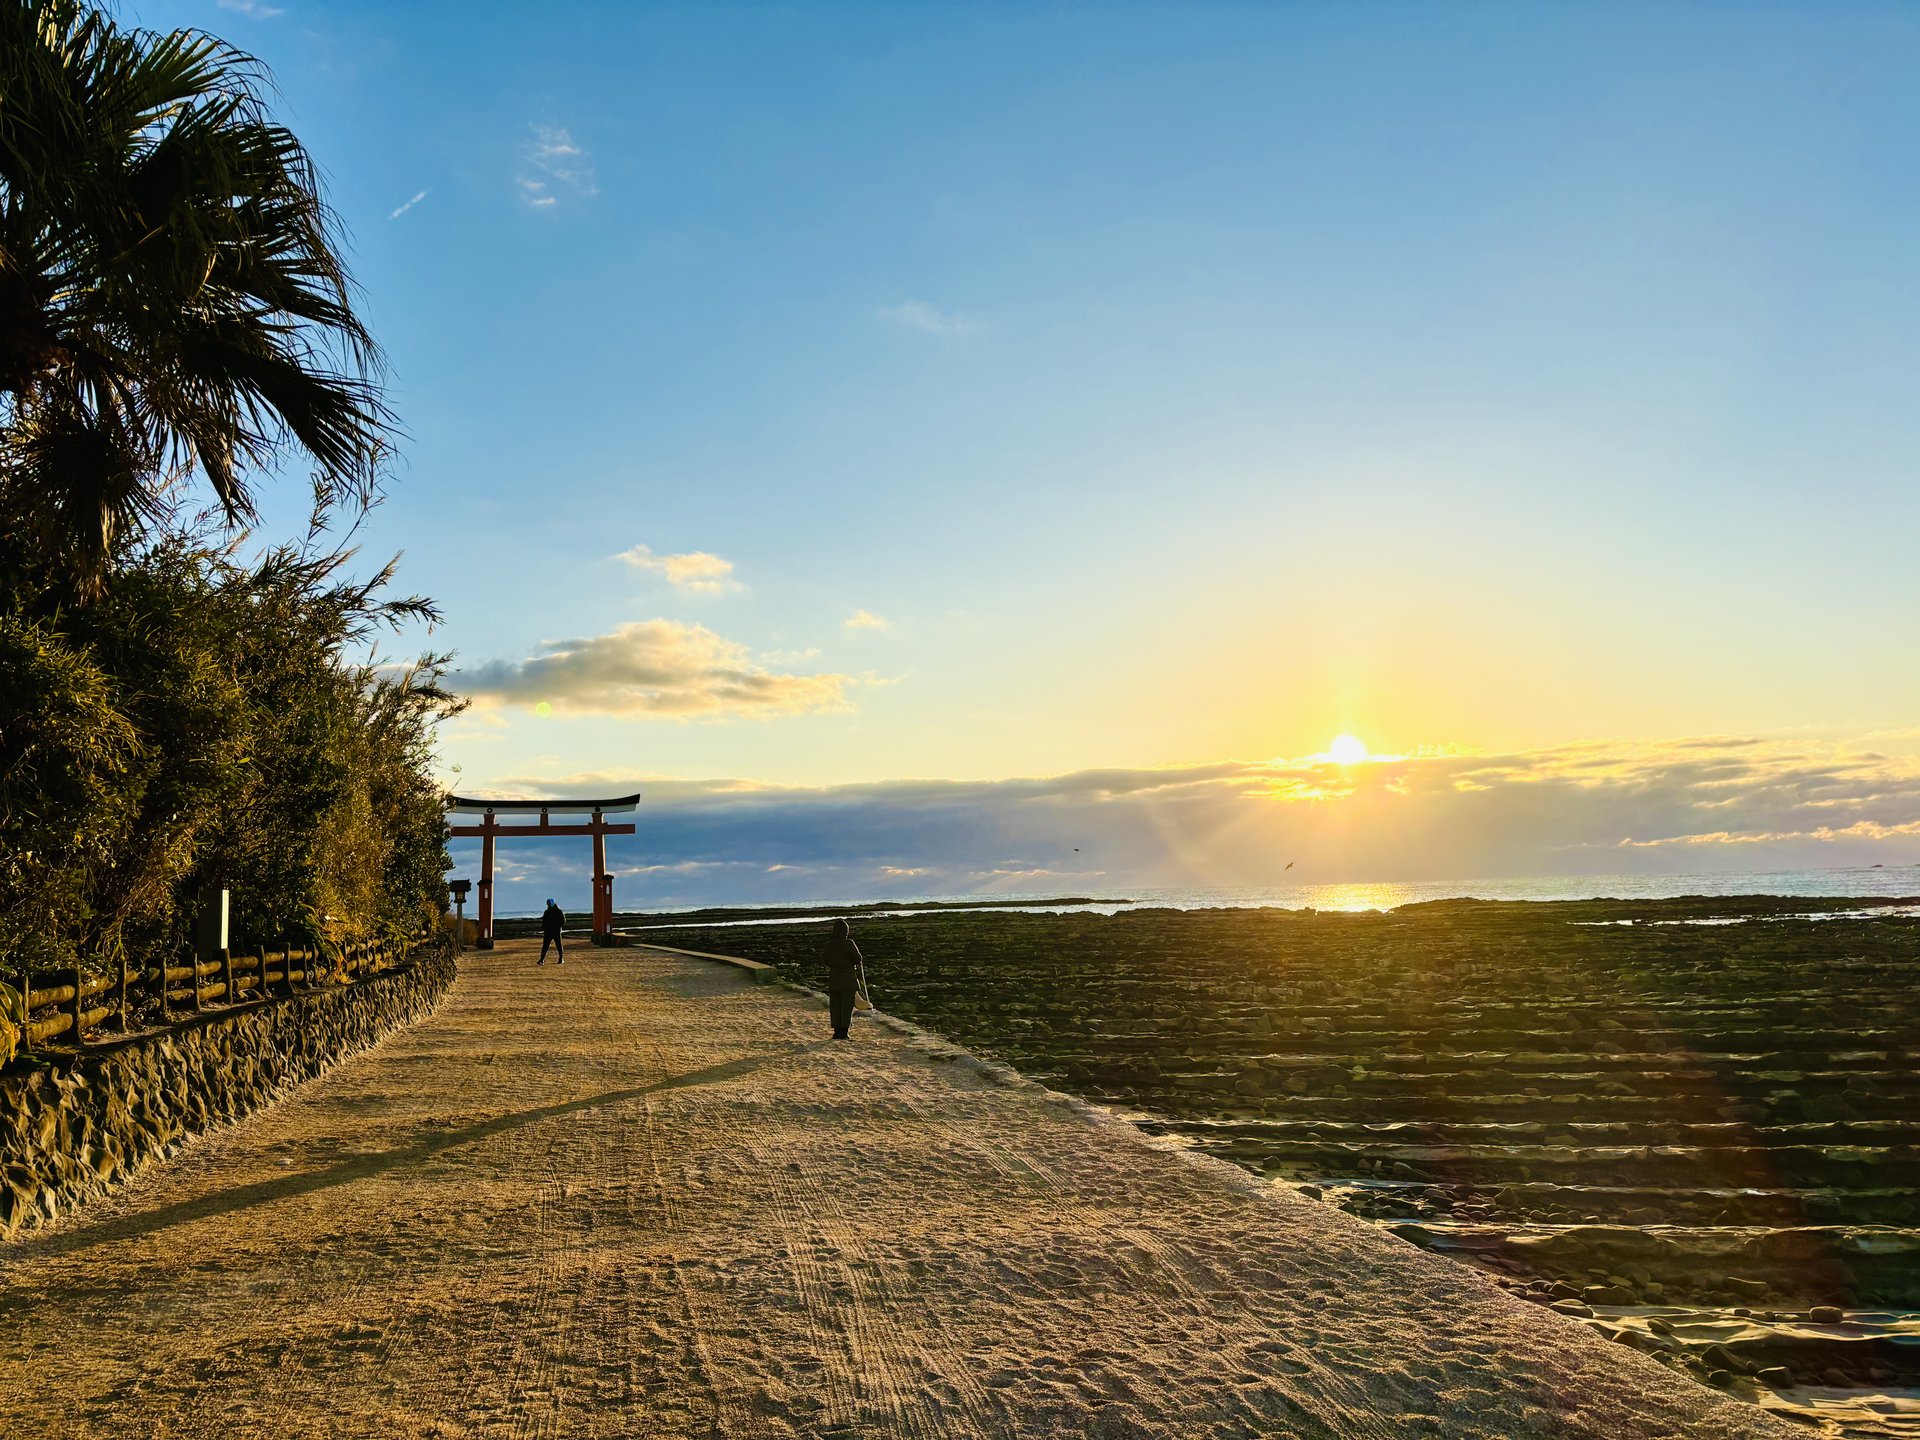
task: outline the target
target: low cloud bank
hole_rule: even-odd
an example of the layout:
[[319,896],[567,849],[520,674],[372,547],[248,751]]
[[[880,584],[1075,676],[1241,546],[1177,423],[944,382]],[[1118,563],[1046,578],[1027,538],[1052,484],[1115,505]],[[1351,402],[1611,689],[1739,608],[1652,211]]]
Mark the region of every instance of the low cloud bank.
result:
[[[492,793],[529,795],[646,792],[633,839],[613,845],[621,907],[949,894],[1104,892],[1208,886],[1257,887],[1302,883],[1781,870],[1920,861],[1920,761],[1855,747],[1742,737],[1706,737],[1667,742],[1594,742],[1509,754],[1429,753],[1342,766],[1323,759],[1219,764],[1159,770],[1107,770],[989,782],[904,781],[809,790],[732,781],[661,781],[622,774],[502,778]],[[547,895],[586,891],[584,846],[520,841],[502,851],[515,870],[500,877],[502,908],[531,908]],[[474,874],[475,846],[456,846],[457,873]]]

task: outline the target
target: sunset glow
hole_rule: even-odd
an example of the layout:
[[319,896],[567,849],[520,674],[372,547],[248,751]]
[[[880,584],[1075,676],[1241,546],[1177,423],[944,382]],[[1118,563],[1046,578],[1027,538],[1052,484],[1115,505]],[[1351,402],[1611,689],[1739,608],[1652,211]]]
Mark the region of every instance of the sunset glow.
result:
[[1327,753],[1329,758],[1339,765],[1350,765],[1367,761],[1370,753],[1366,744],[1358,737],[1350,733],[1342,733],[1330,743]]
[[[405,481],[354,537],[368,558],[405,552],[405,585],[440,604],[443,624],[404,643],[455,652],[449,687],[471,706],[439,733],[447,782],[504,796],[646,793],[647,825],[608,847],[624,906],[791,903],[1006,889],[1111,895],[1186,887],[1776,871],[1920,863],[1920,672],[1868,617],[1914,613],[1920,448],[1905,388],[1920,346],[1885,303],[1914,289],[1915,194],[1893,154],[1920,122],[1919,37],[1887,7],[1760,7],[1735,23],[1713,7],[1556,5],[1519,27],[1480,7],[1170,6],[915,6],[589,7],[594,44],[512,6],[445,7],[134,0],[142,26],[228,25],[310,130],[406,403]],[[589,879],[578,846],[518,847],[497,903],[528,908]],[[1836,464],[1848,474],[1848,505],[1809,505]],[[294,485],[268,520],[296,526],[306,503]],[[454,154],[434,117],[454,114],[471,153]],[[507,54],[518,81],[477,84]],[[765,215],[790,238],[769,262]]]

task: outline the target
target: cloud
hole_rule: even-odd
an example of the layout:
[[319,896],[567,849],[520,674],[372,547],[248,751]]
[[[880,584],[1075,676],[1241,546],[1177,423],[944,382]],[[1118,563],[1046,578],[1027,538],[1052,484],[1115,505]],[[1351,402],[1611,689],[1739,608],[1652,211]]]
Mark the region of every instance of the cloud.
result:
[[636,545],[614,557],[636,568],[661,574],[674,587],[694,594],[719,594],[739,590],[742,586],[733,576],[733,563],[718,556],[704,551],[656,556],[646,545]]
[[794,715],[848,710],[847,688],[856,681],[843,674],[791,674],[772,671],[754,659],[746,647],[699,626],[657,619],[625,624],[605,635],[543,643],[535,656],[516,661],[495,661],[452,677],[452,688],[481,702],[529,707],[546,702],[559,711],[680,719]]
[[423,188],[416,193],[408,200],[391,211],[388,218],[394,220],[405,214],[427,197],[430,192],[430,188]]
[[596,174],[583,148],[578,145],[566,127],[534,125],[532,138],[525,147],[522,170],[515,179],[523,203],[534,209],[554,208],[562,195],[588,199],[598,194]]
[[284,9],[265,4],[260,0],[215,0],[219,8],[241,14],[253,19],[264,20],[284,15]]
[[980,328],[976,320],[962,312],[943,312],[923,301],[908,300],[898,304],[879,308],[876,315],[883,321],[926,334],[957,338],[972,334]]
[[[1150,769],[1114,769],[992,781],[908,780],[813,789],[738,780],[688,781],[619,774],[501,777],[502,794],[644,793],[646,863],[738,865],[676,888],[674,903],[857,898],[891,894],[1096,893],[1358,882],[1504,880],[1535,875],[1642,876],[1776,871],[1885,863],[1890,868],[1920,863],[1920,762],[1838,743],[1732,736],[1574,744],[1510,753],[1425,752],[1343,767],[1316,757]],[[671,903],[652,891],[623,896],[623,903]]]
[[891,628],[891,621],[861,608],[842,622],[848,630],[885,631]]

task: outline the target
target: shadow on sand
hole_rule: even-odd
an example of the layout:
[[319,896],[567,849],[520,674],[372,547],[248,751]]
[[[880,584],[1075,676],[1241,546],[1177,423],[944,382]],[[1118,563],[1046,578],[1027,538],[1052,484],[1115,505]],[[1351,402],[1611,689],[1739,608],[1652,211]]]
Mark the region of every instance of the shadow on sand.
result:
[[[424,1134],[407,1145],[353,1156],[325,1169],[282,1176],[94,1224],[81,1221],[75,1230],[22,1241],[10,1249],[9,1259],[56,1256],[152,1235],[176,1225],[232,1213],[275,1200],[296,1197],[419,1164],[443,1152],[530,1125],[671,1090],[718,1083],[750,1074],[768,1063],[824,1048],[828,1042],[798,1043],[637,1086],[508,1113],[466,1127]],[[6,1308],[5,1292],[0,1292],[0,1311]]]

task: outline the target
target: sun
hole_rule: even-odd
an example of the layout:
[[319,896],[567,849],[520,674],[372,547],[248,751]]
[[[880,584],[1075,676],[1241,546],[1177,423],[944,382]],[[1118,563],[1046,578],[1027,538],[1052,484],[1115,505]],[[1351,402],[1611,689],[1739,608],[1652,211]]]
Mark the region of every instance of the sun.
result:
[[1365,743],[1358,737],[1350,733],[1342,733],[1330,743],[1327,753],[1329,758],[1339,765],[1350,765],[1362,762],[1368,759],[1370,753]]

